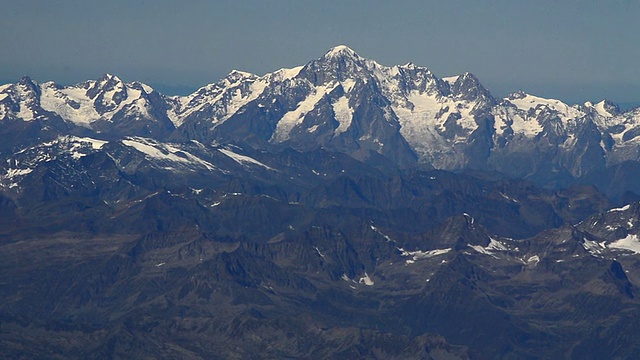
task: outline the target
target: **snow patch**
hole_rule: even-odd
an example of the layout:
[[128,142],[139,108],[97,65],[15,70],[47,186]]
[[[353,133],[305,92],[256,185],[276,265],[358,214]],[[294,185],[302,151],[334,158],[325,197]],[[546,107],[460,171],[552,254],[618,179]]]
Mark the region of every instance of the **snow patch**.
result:
[[148,139],[138,138],[130,138],[121,142],[125,145],[134,148],[138,151],[144,154],[148,158],[173,162],[188,166],[196,165],[210,170],[214,170],[217,168],[208,162],[176,147],[166,144],[156,143]]
[[397,248],[401,252],[401,256],[411,257],[412,258],[405,261],[407,264],[411,264],[415,263],[415,261],[428,258],[434,257],[448,253],[453,249],[449,248],[443,249],[439,249],[424,251],[419,250],[415,251],[407,251],[402,248]]
[[373,280],[369,277],[369,276],[365,271],[364,276],[365,277],[361,277],[358,282],[358,283],[363,284],[369,286],[373,286],[374,284]]
[[272,168],[250,157],[243,155],[235,153],[232,151],[227,149],[221,148],[217,150],[235,161],[236,162],[242,165],[249,164],[257,165],[262,167],[268,170],[273,170]]
[[[376,226],[372,225],[370,225],[370,228],[377,233],[385,238],[387,242],[396,242],[393,240],[388,236],[382,233]],[[400,250],[403,251],[405,250]]]
[[17,176],[23,176],[28,174],[32,172],[34,170],[29,168],[25,169],[17,169],[9,168],[6,173],[2,177],[2,179],[12,179]]
[[345,93],[349,93],[355,85],[355,80],[349,79],[348,79],[341,82],[341,85]]
[[599,243],[594,241],[589,240],[585,238],[582,244],[583,248],[593,255],[596,255],[601,253],[606,247],[607,246],[603,243]]
[[502,243],[492,238],[490,240],[490,244],[485,248],[487,249],[497,251],[508,251],[509,249]]
[[283,68],[276,71],[271,74],[271,79],[277,81],[282,81],[294,78],[295,77],[299,74],[303,67],[304,66],[299,66],[290,69],[288,68]]
[[321,256],[323,258],[326,256],[320,251],[318,247],[314,246],[314,248],[320,257]]
[[514,199],[503,193],[500,193],[501,196],[505,199],[515,203],[518,203],[518,201]]
[[106,141],[85,137],[82,138],[78,137],[71,137],[71,139],[82,143],[87,143],[91,145],[92,149],[97,150],[101,149],[108,141]]
[[609,112],[606,108],[605,105],[606,105],[606,101],[602,101],[594,105],[593,106],[593,107],[600,116],[607,117],[613,117],[614,115]]
[[458,74],[457,76],[453,76],[447,77],[442,78],[442,80],[448,83],[449,83],[450,86],[454,84],[458,79],[460,77]]
[[318,87],[302,101],[298,103],[295,109],[286,113],[279,121],[276,126],[276,128],[270,141],[277,142],[283,142],[288,140],[291,130],[302,122],[307,113],[313,110],[318,102],[328,93],[338,85],[336,83],[325,86]]
[[607,212],[621,212],[625,211],[629,209],[631,205],[629,204],[624,206],[620,208],[617,208],[611,209]]
[[469,245],[469,247],[473,248],[476,252],[487,255],[497,258],[495,255],[496,252],[509,251],[510,249],[502,243],[492,238],[491,238],[489,244],[485,247],[478,245]]
[[608,247],[613,249],[626,250],[630,251],[636,254],[640,254],[640,240],[637,235],[631,235],[631,234],[626,237],[618,240],[609,244]]
[[333,110],[335,115],[335,119],[339,122],[339,126],[335,129],[334,134],[336,136],[344,132],[348,129],[351,124],[353,116],[353,109],[349,106],[349,102],[346,96],[344,96],[337,101],[332,104]]
[[538,255],[534,255],[534,256],[528,258],[526,262],[527,262],[528,265],[536,266],[539,263],[540,259]]
[[145,93],[150,94],[155,90],[150,86],[148,85],[143,83],[139,83],[145,92]]
[[516,98],[505,99],[509,102],[514,105],[519,109],[527,112],[531,109],[540,106],[549,108],[549,109],[557,111],[558,115],[563,122],[581,117],[585,114],[574,106],[570,106],[560,100],[552,99],[548,99],[528,94],[522,94],[525,96],[519,96]]
[[19,118],[20,118],[25,121],[31,121],[35,118],[33,110],[26,106],[25,102],[21,102],[19,105],[19,112],[15,115]]
[[[391,108],[387,119],[392,119],[394,113],[401,127],[400,133],[414,149],[419,157],[429,161],[437,168],[446,168],[448,163],[457,161],[447,152],[451,151],[451,143],[466,142],[468,135],[478,128],[472,112],[477,104],[464,101],[456,101],[443,95],[433,88],[429,88],[425,91],[412,90],[407,94],[398,92],[398,80],[384,88],[387,96],[391,101]],[[448,138],[442,135],[448,129],[445,125],[449,119],[454,120],[456,125],[462,129],[457,130],[454,139]]]
[[508,107],[497,107],[492,111],[495,121],[495,130],[498,135],[502,135],[506,129],[510,127],[515,134],[522,134],[528,137],[533,137],[538,134],[544,129],[535,117],[530,117],[525,113],[516,109]]
[[23,169],[19,169],[9,168],[5,174],[0,176],[0,187],[15,188],[19,186],[18,182],[19,182],[18,178],[22,177],[32,172],[33,170],[29,168]]
[[84,145],[89,144],[93,150],[98,150],[102,148],[108,141],[104,141],[90,138],[69,137],[68,139],[71,144],[69,150],[73,159],[77,160],[89,154],[81,151]]

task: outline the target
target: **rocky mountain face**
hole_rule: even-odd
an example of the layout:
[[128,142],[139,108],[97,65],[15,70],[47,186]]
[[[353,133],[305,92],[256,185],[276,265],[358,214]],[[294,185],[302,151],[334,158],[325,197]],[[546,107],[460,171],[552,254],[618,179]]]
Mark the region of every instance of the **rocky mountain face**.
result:
[[639,110],[623,112],[611,103],[570,105],[520,92],[496,100],[471,73],[438,79],[430,70],[411,64],[388,67],[362,57],[340,45],[307,65],[259,76],[238,71],[187,96],[166,96],[139,82],[125,83],[113,75],[71,86],[37,82],[25,77],[19,83],[0,86],[0,309],[0,353],[6,358],[361,358],[398,359],[571,358],[582,359],[640,357],[638,299],[640,239],[640,190],[637,183]]

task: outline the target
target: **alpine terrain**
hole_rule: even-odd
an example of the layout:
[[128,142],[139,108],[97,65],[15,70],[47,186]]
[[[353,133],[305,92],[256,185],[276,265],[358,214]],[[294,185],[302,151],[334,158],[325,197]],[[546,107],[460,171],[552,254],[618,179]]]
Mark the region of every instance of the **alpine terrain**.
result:
[[443,78],[416,64],[386,66],[358,55],[347,46],[338,46],[305,65],[259,76],[237,70],[187,96],[167,96],[140,82],[125,82],[111,74],[71,86],[28,79],[0,87],[0,354],[6,359],[41,358],[55,359],[152,358],[179,359],[304,358],[445,359],[640,358],[640,208],[640,108],[624,111],[609,101],[571,105],[520,91],[497,99],[470,72]]

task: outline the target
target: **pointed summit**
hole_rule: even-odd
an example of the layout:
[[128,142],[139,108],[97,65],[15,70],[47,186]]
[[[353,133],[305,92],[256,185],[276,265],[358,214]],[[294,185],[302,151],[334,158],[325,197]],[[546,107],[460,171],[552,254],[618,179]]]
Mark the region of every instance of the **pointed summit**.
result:
[[102,93],[110,91],[115,91],[119,93],[123,93],[126,97],[126,92],[125,85],[121,79],[115,75],[108,73],[104,73],[98,80],[93,83],[86,93],[89,98],[94,99]]
[[306,78],[315,85],[319,85],[334,81],[343,81],[347,79],[367,78],[372,75],[370,69],[375,63],[360,56],[354,51],[345,45],[340,45],[330,49],[322,57],[307,64],[300,72],[300,76]]
[[228,75],[228,77],[256,77],[257,75],[247,72],[235,69],[233,69]]
[[469,72],[465,72],[457,77],[451,86],[451,92],[458,100],[473,101],[483,100],[488,104],[492,105],[495,101],[487,89],[480,83],[479,79]]
[[27,85],[32,86],[35,84],[34,82],[29,76],[25,75],[21,77],[18,83],[18,84],[23,85]]
[[123,81],[117,76],[113,74],[109,73],[104,73],[98,80],[99,82],[103,82],[108,83],[106,82],[119,83]]
[[40,89],[36,81],[32,80],[30,77],[25,75],[19,80],[18,85],[22,86],[26,91],[38,95],[36,96],[40,96]]
[[254,74],[234,69],[222,80],[228,85],[237,83],[244,80],[250,79],[254,79],[258,78],[258,76]]
[[325,53],[324,58],[345,57],[354,57],[359,58],[360,56],[353,50],[347,46],[345,45],[338,45],[328,50],[326,54]]

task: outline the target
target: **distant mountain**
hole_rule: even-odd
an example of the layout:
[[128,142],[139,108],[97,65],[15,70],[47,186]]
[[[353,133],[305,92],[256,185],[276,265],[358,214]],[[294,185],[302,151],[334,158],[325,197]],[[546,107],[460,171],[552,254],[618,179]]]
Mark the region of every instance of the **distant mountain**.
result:
[[186,96],[166,96],[140,82],[125,83],[112,74],[71,86],[35,82],[27,77],[0,87],[0,351],[5,358],[318,358],[437,359],[638,358],[640,259],[639,149],[640,109],[624,111],[608,101],[571,105],[521,92],[497,100],[471,73],[442,78],[417,65],[384,66],[360,56],[346,46],[338,46],[305,65],[260,76],[237,71]]
[[57,133],[112,139],[128,136],[142,136],[160,140],[235,143],[267,150],[290,147],[303,151],[319,147],[348,154],[360,159],[367,153],[375,152],[402,166],[423,163],[444,170],[478,169],[499,171],[512,176],[526,178],[548,186],[566,185],[573,178],[629,160],[637,161],[640,113],[636,108],[625,112],[607,101],[572,105],[520,92],[496,100],[471,73],[440,79],[426,68],[410,64],[389,67],[361,57],[345,45],[330,49],[323,57],[296,68],[280,70],[261,76],[235,71],[219,82],[205,86],[188,96],[164,96],[138,81],[126,85],[114,75],[106,75],[98,80],[65,87],[50,83],[38,84],[28,78],[0,87],[0,130],[53,138]]

